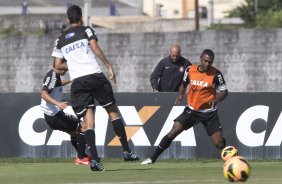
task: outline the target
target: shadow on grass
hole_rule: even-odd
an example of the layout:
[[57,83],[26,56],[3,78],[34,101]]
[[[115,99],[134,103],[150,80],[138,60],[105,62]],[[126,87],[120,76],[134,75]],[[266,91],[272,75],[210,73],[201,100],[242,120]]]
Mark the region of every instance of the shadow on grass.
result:
[[106,169],[105,172],[111,171],[109,172],[118,171],[134,171],[132,170],[139,171],[150,170],[153,168],[131,168],[127,169],[121,168],[117,168],[119,169]]

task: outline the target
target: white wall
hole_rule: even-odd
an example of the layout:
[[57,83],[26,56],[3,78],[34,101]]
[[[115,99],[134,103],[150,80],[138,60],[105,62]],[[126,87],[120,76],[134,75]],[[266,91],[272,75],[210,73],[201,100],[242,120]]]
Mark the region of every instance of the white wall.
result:
[[[214,19],[219,19],[223,18],[228,14],[224,12],[226,12],[231,10],[235,8],[245,2],[245,0],[213,0],[214,4]],[[203,6],[208,7],[208,2],[211,0],[199,0],[199,6]]]
[[[143,0],[143,12],[151,16],[160,16],[164,18],[183,18],[183,9],[182,4],[183,6],[183,0]],[[159,10],[158,5],[162,5],[162,6]]]

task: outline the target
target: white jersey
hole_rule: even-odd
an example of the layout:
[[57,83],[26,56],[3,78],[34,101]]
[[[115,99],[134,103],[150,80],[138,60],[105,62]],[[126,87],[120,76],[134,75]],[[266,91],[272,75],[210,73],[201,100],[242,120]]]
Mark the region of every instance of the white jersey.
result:
[[100,73],[102,72],[96,60],[95,54],[92,51],[88,42],[92,39],[98,40],[93,29],[88,26],[80,26],[78,27],[72,27],[62,34],[56,41],[52,54],[53,57],[64,58],[66,59],[71,80],[83,76],[96,73]]
[[[58,101],[62,101],[63,93],[63,88],[61,80],[60,75],[55,73],[53,70],[50,70],[46,75],[43,81],[43,86],[42,90],[47,91],[50,95],[50,96]],[[41,99],[41,104],[40,106],[43,111],[46,115],[53,116],[62,110],[58,107],[45,101],[42,97]]]

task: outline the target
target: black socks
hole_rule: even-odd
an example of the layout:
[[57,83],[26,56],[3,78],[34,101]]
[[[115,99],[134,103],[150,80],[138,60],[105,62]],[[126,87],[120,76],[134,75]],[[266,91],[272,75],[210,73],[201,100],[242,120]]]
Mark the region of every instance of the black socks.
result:
[[85,153],[86,145],[85,137],[84,133],[79,133],[77,139],[77,157],[80,159],[82,159],[88,155]]
[[168,135],[165,135],[162,139],[160,143],[156,149],[152,157],[151,158],[152,162],[154,163],[158,157],[163,151],[169,147],[173,139],[169,138]]
[[77,137],[73,136],[71,136],[71,143],[73,147],[74,147],[77,152],[78,150],[77,146],[78,144]]
[[98,162],[100,161],[100,158],[98,157],[97,148],[96,150],[95,135],[95,131],[92,129],[87,129],[85,132],[85,140],[88,147],[88,149],[91,155],[92,159]]
[[127,138],[123,122],[121,118],[119,118],[112,121],[113,128],[121,143],[124,151],[126,151],[130,153],[131,151],[128,144],[127,139]]

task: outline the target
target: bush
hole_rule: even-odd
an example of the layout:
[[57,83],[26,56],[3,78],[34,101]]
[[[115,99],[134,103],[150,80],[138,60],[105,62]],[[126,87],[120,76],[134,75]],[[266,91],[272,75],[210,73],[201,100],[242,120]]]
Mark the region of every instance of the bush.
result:
[[282,27],[282,10],[276,11],[269,10],[265,13],[259,13],[256,18],[257,28],[277,28]]

